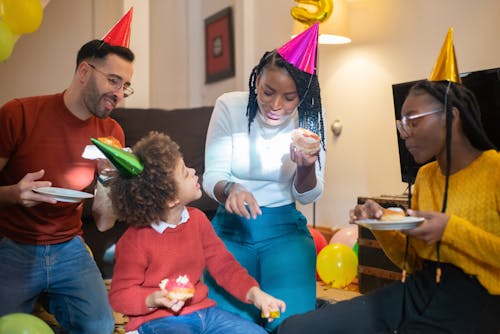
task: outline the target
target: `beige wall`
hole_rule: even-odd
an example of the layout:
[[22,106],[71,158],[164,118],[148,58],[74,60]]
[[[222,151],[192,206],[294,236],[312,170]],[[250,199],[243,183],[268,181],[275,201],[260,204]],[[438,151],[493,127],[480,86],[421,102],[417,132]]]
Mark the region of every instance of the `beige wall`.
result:
[[[170,108],[188,106],[212,105],[216,97],[225,91],[246,89],[249,72],[264,51],[280,46],[289,38],[293,22],[289,11],[296,3],[291,0],[112,0],[51,0],[44,12],[44,20],[38,32],[20,37],[11,58],[0,64],[0,105],[12,97],[61,91],[68,84],[74,69],[74,59],[79,46],[89,39],[102,36],[131,4],[135,5],[131,47],[138,56],[133,84],[137,92],[126,104],[134,106]],[[328,128],[336,118],[343,122],[343,134],[336,138],[328,131],[325,195],[317,202],[317,224],[335,226],[347,224],[348,210],[355,204],[357,195],[402,194],[406,186],[400,180],[391,84],[423,78],[430,73],[448,28],[453,25],[455,32],[455,46],[460,72],[500,67],[500,3],[496,0],[414,0],[349,0],[349,7],[352,44],[339,46],[319,46],[319,75]],[[236,77],[208,85],[204,85],[204,54],[203,19],[227,6],[233,6],[235,24]],[[307,216],[312,217],[311,206],[302,207]]]

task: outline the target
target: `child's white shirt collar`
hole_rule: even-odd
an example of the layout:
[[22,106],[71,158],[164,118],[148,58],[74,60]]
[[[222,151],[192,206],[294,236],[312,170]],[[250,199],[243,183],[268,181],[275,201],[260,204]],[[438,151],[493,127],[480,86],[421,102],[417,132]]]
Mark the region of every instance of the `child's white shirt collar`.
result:
[[187,210],[185,206],[181,214],[181,218],[178,224],[174,224],[163,221],[160,221],[160,222],[156,224],[152,224],[151,227],[159,233],[161,234],[168,228],[175,228],[179,225],[187,222],[190,218],[188,210]]

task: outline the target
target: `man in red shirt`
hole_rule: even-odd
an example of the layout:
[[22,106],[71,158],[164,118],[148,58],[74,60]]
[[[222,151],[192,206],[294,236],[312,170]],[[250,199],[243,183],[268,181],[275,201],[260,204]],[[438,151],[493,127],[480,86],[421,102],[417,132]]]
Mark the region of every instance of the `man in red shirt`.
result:
[[[52,196],[35,192],[40,187],[56,187],[89,192],[98,166],[96,161],[83,158],[82,153],[92,137],[114,136],[124,145],[124,133],[119,124],[108,116],[120,101],[134,92],[129,85],[133,72],[134,55],[128,47],[112,45],[102,40],[93,40],[82,46],[77,55],[76,70],[68,88],[62,92],[52,95],[13,99],[0,108],[0,262],[2,266],[0,273],[0,316],[15,312],[30,313],[37,298],[42,293],[48,293],[50,297],[50,309],[62,327],[72,333],[113,333],[114,320],[101,275],[82,238],[82,202],[60,202]],[[114,222],[114,216],[100,201],[101,196],[97,196],[93,208],[96,223],[101,230],[111,227]]]

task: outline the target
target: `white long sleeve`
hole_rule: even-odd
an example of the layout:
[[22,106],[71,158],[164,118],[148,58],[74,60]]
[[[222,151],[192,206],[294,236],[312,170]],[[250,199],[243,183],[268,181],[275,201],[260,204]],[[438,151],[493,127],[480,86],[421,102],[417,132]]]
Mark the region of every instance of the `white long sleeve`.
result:
[[[296,164],[290,160],[290,152],[291,132],[297,127],[298,121],[297,110],[288,121],[277,127],[268,126],[257,114],[248,133],[248,120],[246,116],[246,108],[248,100],[248,92],[232,92],[224,94],[217,99],[207,133],[205,156],[205,171],[203,177],[203,188],[209,196],[215,199],[214,188],[217,183],[224,180],[238,182],[252,192],[260,207],[275,207],[290,204],[296,200],[303,204],[311,203],[322,195],[324,183],[324,165],[321,170],[316,162],[316,172],[317,184],[314,188],[304,193],[298,193],[293,185],[293,181],[296,170]],[[320,160],[325,162],[325,154],[323,149],[320,153]]]

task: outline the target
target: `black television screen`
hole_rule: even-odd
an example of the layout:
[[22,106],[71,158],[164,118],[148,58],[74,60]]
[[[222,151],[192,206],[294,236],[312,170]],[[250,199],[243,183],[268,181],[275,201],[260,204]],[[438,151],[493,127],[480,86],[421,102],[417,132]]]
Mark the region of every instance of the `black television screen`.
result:
[[[492,69],[482,70],[464,73],[460,74],[463,84],[474,93],[480,106],[482,122],[488,136],[497,149],[500,147],[500,68],[494,68]],[[417,172],[421,165],[417,164],[405,146],[404,141],[398,136],[398,141],[399,157],[402,181],[414,183]],[[396,119],[400,119],[400,113],[402,105],[410,88],[416,81],[401,83],[392,85],[394,107]]]

